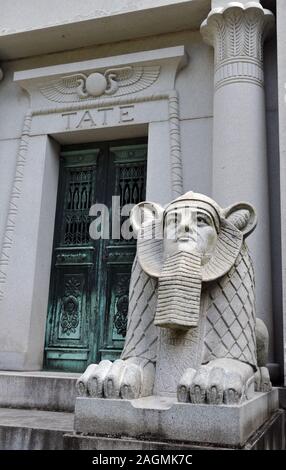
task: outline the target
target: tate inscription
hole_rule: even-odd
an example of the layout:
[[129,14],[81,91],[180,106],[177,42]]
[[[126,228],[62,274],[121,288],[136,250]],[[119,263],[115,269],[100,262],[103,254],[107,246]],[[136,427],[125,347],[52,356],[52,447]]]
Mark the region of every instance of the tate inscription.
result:
[[106,126],[114,124],[121,124],[133,122],[135,120],[134,113],[134,105],[122,105],[124,106],[112,107],[105,107],[96,109],[79,111],[71,111],[62,113],[62,117],[65,123],[65,130],[78,129],[84,129],[89,128]]

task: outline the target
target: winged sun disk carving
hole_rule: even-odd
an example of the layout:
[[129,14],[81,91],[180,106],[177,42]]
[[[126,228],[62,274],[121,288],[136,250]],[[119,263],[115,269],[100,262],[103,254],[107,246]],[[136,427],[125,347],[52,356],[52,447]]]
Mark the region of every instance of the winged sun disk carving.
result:
[[70,103],[86,100],[95,99],[103,95],[112,95],[121,96],[129,94],[137,93],[149,87],[158,79],[160,72],[160,66],[126,66],[126,67],[107,69],[104,73],[94,72],[88,75],[81,73],[65,76],[53,81],[46,85],[40,87],[41,94],[51,101],[57,102]]

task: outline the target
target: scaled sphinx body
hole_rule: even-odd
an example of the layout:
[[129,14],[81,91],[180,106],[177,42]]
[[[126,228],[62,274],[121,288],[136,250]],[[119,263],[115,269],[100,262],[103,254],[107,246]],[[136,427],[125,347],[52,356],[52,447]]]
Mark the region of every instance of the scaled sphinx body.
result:
[[164,210],[160,205],[147,202],[138,204],[132,211],[131,222],[137,234],[137,254],[133,265],[130,286],[128,322],[125,346],[120,359],[112,363],[106,360],[90,365],[77,382],[79,395],[97,397],[132,399],[147,395],[176,396],[180,402],[223,404],[238,403],[253,396],[254,390],[267,391],[272,389],[266,364],[268,345],[268,332],[263,322],[256,318],[253,265],[244,239],[256,228],[256,215],[252,206],[242,202],[222,210],[214,200],[201,194],[189,192],[170,203]]

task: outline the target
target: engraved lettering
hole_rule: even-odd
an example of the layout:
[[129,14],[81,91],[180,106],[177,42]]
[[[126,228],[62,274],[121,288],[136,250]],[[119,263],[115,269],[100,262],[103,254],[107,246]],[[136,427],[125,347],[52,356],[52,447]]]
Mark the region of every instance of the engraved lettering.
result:
[[71,129],[71,116],[77,115],[77,112],[65,112],[67,113],[62,113],[62,117],[64,118],[68,118],[66,120],[66,128],[67,130]]
[[76,128],[79,128],[86,127],[85,124],[86,123],[90,125],[90,127],[95,126],[96,126],[96,124],[90,112],[91,111],[85,111]]
[[[97,109],[91,110],[75,111],[65,112],[61,114],[65,120],[66,130],[88,128],[99,126],[108,126],[112,121],[112,113],[115,108],[113,107],[105,107]],[[119,123],[126,123],[135,121],[134,112],[134,105],[126,105],[122,106],[116,107],[116,111],[119,112]]]
[[129,105],[127,106],[120,106],[119,109],[120,113],[120,117],[119,122],[122,123],[126,122],[130,122],[134,121],[134,115],[133,117],[131,113],[134,111],[134,105],[130,106]]
[[111,107],[109,108],[104,108],[98,109],[98,112],[102,112],[103,114],[102,125],[104,125],[104,126],[108,124],[107,119],[107,115],[108,111],[111,111],[115,108]]

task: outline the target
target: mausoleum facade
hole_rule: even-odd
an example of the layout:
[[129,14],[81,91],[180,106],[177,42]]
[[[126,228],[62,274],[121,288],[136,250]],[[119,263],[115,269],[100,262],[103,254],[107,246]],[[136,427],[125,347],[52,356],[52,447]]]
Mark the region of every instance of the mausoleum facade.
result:
[[[0,49],[1,80],[0,85],[0,202],[0,371],[0,392],[12,390],[10,398],[0,396],[0,406],[71,411],[75,381],[90,364],[119,359],[125,343],[131,270],[136,250],[136,241],[124,238],[119,229],[128,216],[121,208],[148,200],[162,207],[189,191],[206,195],[224,208],[243,200],[255,208],[258,223],[248,242],[255,273],[256,316],[265,322],[269,335],[268,367],[272,384],[279,387],[282,396],[286,378],[286,220],[286,113],[285,94],[286,72],[286,8],[283,0],[241,0],[235,3],[227,0],[84,1],[1,1]],[[58,404],[49,406],[49,398],[41,405],[32,396],[28,405],[17,391],[29,376],[40,382],[50,377],[59,382]],[[92,237],[92,226],[98,213],[95,204],[104,206],[112,217],[105,237]],[[73,390],[65,403],[66,389],[70,383]],[[119,213],[118,226],[114,221],[115,213]]]

